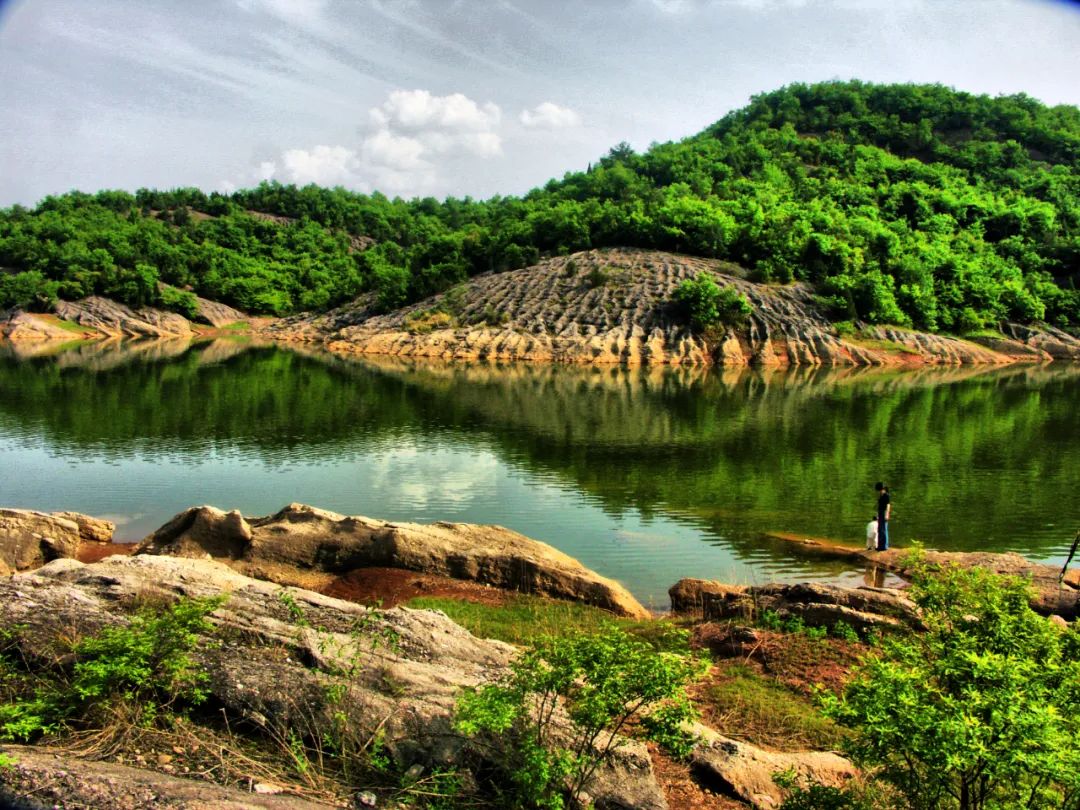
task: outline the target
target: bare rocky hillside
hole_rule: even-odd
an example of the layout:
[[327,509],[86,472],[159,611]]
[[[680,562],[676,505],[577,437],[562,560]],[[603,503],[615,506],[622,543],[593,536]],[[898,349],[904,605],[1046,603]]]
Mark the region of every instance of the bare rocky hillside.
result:
[[[456,359],[517,360],[576,363],[775,365],[860,365],[998,363],[1080,357],[1080,341],[1063,333],[1040,331],[1016,332],[1014,338],[996,339],[991,344],[894,328],[865,328],[854,337],[842,338],[815,302],[811,288],[805,284],[767,285],[747,281],[740,268],[723,262],[652,251],[611,248],[552,258],[525,269],[476,277],[450,291],[389,314],[376,314],[368,298],[319,316],[301,316],[274,323],[267,332],[277,339],[325,343],[333,352]],[[747,323],[707,339],[693,332],[670,304],[677,285],[703,272],[712,274],[720,285],[733,285],[748,299],[753,311]]]

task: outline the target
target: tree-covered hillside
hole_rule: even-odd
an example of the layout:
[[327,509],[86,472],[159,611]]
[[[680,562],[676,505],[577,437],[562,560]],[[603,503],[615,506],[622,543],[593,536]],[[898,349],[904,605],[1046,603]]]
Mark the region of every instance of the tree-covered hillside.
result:
[[960,93],[940,86],[880,85],[849,82],[791,86],[759,97],[693,138],[652,147],[642,155],[621,144],[586,171],[568,174],[520,198],[392,200],[335,189],[270,184],[224,196],[196,190],[78,193],[46,198],[32,211],[18,206],[0,212],[0,307],[47,308],[53,299],[102,294],[130,303],[186,307],[184,297],[158,287],[158,280],[257,313],[283,314],[308,309],[321,310],[370,291],[385,310],[443,290],[475,274],[523,267],[544,255],[607,246],[647,247],[714,257],[742,264],[760,281],[811,281],[835,317],[963,333],[1011,320],[1080,326],[1080,109],[1065,106],[1050,108],[1025,96],[994,98]]

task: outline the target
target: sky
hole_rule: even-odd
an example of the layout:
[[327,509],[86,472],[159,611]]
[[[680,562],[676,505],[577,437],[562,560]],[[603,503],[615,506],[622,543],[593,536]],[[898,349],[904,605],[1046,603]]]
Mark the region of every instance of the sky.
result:
[[404,197],[517,195],[597,159],[622,140],[637,148],[692,135],[758,94],[790,83],[854,78],[878,82],[933,82],[991,95],[1024,92],[1047,103],[1080,105],[1080,4],[1056,0],[403,0],[0,0],[0,205],[33,204],[45,195],[80,189],[196,186],[212,192],[252,186],[265,179],[302,184],[311,182]]

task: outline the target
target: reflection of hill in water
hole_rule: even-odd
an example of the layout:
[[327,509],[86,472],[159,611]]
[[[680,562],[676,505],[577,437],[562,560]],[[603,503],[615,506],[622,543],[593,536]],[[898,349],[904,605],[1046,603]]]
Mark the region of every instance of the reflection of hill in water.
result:
[[946,547],[1052,551],[1066,541],[1078,511],[1069,505],[1080,452],[1080,433],[1073,413],[1080,367],[1066,364],[986,370],[965,367],[904,372],[867,369],[711,373],[575,369],[530,366],[504,371],[488,367],[428,366],[366,359],[360,362],[430,391],[477,416],[515,460],[556,471],[616,510],[633,507],[682,515],[739,545],[740,541],[760,550],[762,531],[790,531],[857,541],[873,509],[872,483],[884,477],[896,486],[898,529],[904,539],[919,538]]
[[1064,365],[989,370],[966,368],[904,372],[867,369],[775,371],[588,368],[426,364],[383,358],[350,360],[221,342],[186,345],[171,343],[126,344],[118,351],[97,343],[50,357],[0,357],[0,429],[29,437],[40,434],[69,452],[123,459],[137,452],[201,459],[209,448],[252,455],[271,463],[292,458],[335,460],[377,450],[405,438],[439,436],[458,445],[496,447],[505,461],[524,470],[545,472],[598,499],[606,509],[671,513],[759,554],[761,532],[781,530],[856,540],[872,509],[872,482],[883,477],[896,484],[896,533],[952,548],[1052,547],[1064,541],[1048,522],[1073,519],[1072,481],[1080,460],[1074,405],[1080,368]]

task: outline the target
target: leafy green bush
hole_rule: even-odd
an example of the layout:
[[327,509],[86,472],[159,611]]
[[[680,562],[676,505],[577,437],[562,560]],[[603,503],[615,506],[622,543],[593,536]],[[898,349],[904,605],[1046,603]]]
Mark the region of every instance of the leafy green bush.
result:
[[145,606],[124,626],[108,627],[72,646],[74,662],[70,669],[38,676],[18,671],[10,656],[18,641],[8,634],[4,703],[0,703],[0,739],[32,740],[57,730],[69,723],[86,727],[100,722],[107,709],[120,703],[137,715],[139,722],[150,723],[180,707],[197,705],[206,699],[206,675],[191,657],[203,637],[214,629],[207,616],[223,603],[223,598],[183,599],[165,607]]
[[[575,802],[596,769],[614,753],[632,720],[640,719],[641,733],[673,747],[676,754],[688,753],[690,742],[679,726],[695,715],[684,689],[701,671],[701,664],[686,656],[657,651],[649,644],[613,627],[595,635],[574,635],[542,641],[513,662],[510,673],[499,683],[466,692],[459,700],[455,727],[469,736],[487,734],[499,736],[494,750],[500,774],[492,788],[503,793],[503,806],[562,810],[567,798]],[[570,722],[570,729],[560,729],[557,713],[564,708]]]
[[163,308],[180,314],[189,320],[194,320],[198,314],[198,305],[197,298],[193,293],[165,285],[161,288],[158,303]]
[[673,295],[673,299],[681,313],[696,331],[705,331],[722,325],[735,326],[745,321],[753,311],[747,299],[733,287],[727,286],[721,288],[709,274],[702,272],[693,279],[684,279],[676,289]]
[[846,748],[856,763],[872,770],[903,794],[913,810],[982,810],[986,808],[1076,808],[1080,799],[1080,630],[1061,631],[1030,610],[1028,583],[979,570],[933,569],[919,564],[910,594],[922,611],[926,632],[883,640],[881,651],[866,659],[841,697],[826,694],[822,698],[825,714],[858,731]]

